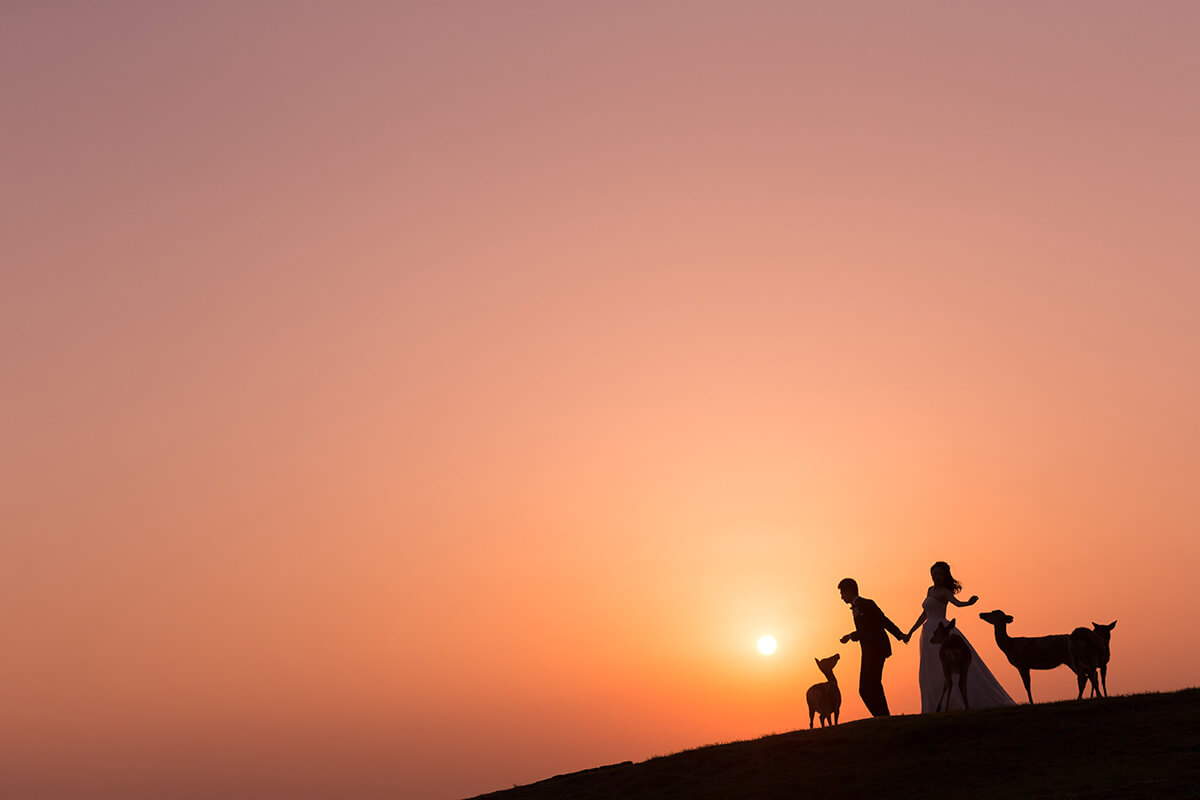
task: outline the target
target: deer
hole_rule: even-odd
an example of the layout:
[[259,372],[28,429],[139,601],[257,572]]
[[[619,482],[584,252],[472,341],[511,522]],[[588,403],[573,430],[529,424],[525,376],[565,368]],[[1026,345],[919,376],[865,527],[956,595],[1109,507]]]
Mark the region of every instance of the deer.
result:
[[1073,630],[1068,639],[1068,651],[1071,667],[1077,677],[1079,695],[1077,699],[1082,699],[1085,686],[1090,681],[1092,688],[1091,698],[1100,694],[1097,675],[1104,648],[1100,638],[1094,630],[1086,627],[1080,627]]
[[824,659],[814,659],[818,668],[827,678],[826,682],[815,684],[808,689],[806,695],[809,712],[810,729],[813,728],[814,715],[818,715],[822,729],[828,724],[836,726],[840,714],[841,696],[836,678],[832,672],[840,657],[840,653],[832,656]]
[[[1091,629],[1084,627],[1077,628],[1070,634],[1069,645],[1069,652],[1072,662],[1071,666],[1078,678],[1079,695],[1077,699],[1081,699],[1086,684],[1090,681],[1092,688],[1091,697],[1103,696],[1107,698],[1106,680],[1107,666],[1110,656],[1110,645],[1111,631],[1117,625],[1115,621],[1109,625],[1103,625],[1093,622]],[[1097,669],[1100,674],[1100,685],[1097,684]]]
[[953,676],[957,674],[959,678],[959,689],[963,700],[964,708],[969,709],[967,686],[968,671],[973,657],[972,651],[963,638],[956,631],[956,620],[952,620],[948,623],[940,622],[929,640],[934,644],[940,644],[939,657],[942,664],[945,681],[944,689],[939,699],[936,711],[941,711],[944,698],[946,711],[950,710],[953,684]]
[[1030,685],[1030,671],[1052,669],[1070,663],[1067,633],[1037,637],[1010,637],[1007,632],[1007,625],[1015,619],[1001,610],[994,611],[980,613],[980,618],[993,625],[996,643],[1009,661],[1019,672],[1030,703],[1033,703]]
[[1110,657],[1110,645],[1111,633],[1117,623],[1114,619],[1113,623],[1106,625],[1096,623],[1092,623],[1093,630],[1101,642],[1102,650],[1099,666],[1099,671],[1103,695],[1107,698],[1106,677],[1108,664]]

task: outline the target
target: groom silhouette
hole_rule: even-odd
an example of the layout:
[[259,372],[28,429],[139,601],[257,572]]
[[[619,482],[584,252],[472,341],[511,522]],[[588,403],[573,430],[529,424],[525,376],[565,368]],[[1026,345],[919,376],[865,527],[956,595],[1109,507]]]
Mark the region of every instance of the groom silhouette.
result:
[[851,640],[859,642],[862,650],[859,684],[859,693],[870,713],[876,717],[890,715],[882,684],[882,673],[885,661],[892,653],[887,631],[898,640],[904,641],[904,635],[894,623],[886,617],[876,603],[869,599],[859,596],[857,582],[851,578],[844,578],[838,585],[842,600],[851,606],[856,631],[841,637],[840,641],[844,644]]

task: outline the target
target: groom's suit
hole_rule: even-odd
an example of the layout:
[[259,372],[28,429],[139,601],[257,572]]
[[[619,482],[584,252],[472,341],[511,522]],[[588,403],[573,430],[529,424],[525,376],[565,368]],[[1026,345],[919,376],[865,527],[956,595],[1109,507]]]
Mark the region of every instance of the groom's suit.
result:
[[849,635],[851,640],[859,642],[862,650],[859,686],[859,693],[872,716],[886,716],[890,714],[882,685],[882,674],[884,662],[892,653],[890,641],[887,636],[888,631],[900,641],[904,635],[872,600],[859,596],[850,604],[856,630]]

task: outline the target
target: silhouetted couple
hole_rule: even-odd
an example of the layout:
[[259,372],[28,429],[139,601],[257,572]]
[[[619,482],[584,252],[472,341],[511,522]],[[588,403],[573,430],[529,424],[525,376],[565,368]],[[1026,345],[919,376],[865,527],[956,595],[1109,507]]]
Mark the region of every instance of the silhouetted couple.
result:
[[[937,646],[930,641],[932,633],[940,623],[946,622],[947,606],[965,607],[973,605],[979,600],[976,595],[963,602],[956,597],[963,587],[954,578],[947,563],[940,561],[931,566],[932,585],[927,591],[920,615],[908,633],[903,633],[882,611],[876,603],[859,595],[857,582],[851,578],[843,579],[838,585],[843,601],[851,606],[856,631],[841,638],[841,642],[858,641],[862,649],[859,693],[870,713],[876,717],[890,715],[882,684],[883,664],[893,651],[887,633],[907,644],[918,627],[923,625],[920,642],[919,686],[922,700],[922,714],[935,711],[946,684]],[[956,629],[953,635],[962,638],[972,655],[967,682],[967,692],[971,708],[983,708],[1016,704],[995,678],[961,631]]]

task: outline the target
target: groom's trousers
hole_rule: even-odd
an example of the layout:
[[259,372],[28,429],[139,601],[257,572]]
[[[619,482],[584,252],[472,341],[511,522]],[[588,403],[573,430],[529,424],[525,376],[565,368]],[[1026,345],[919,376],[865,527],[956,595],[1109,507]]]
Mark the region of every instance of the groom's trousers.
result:
[[874,717],[890,715],[882,684],[882,673],[886,656],[882,654],[869,654],[864,652],[861,660],[859,686],[859,692],[862,699],[867,708]]

